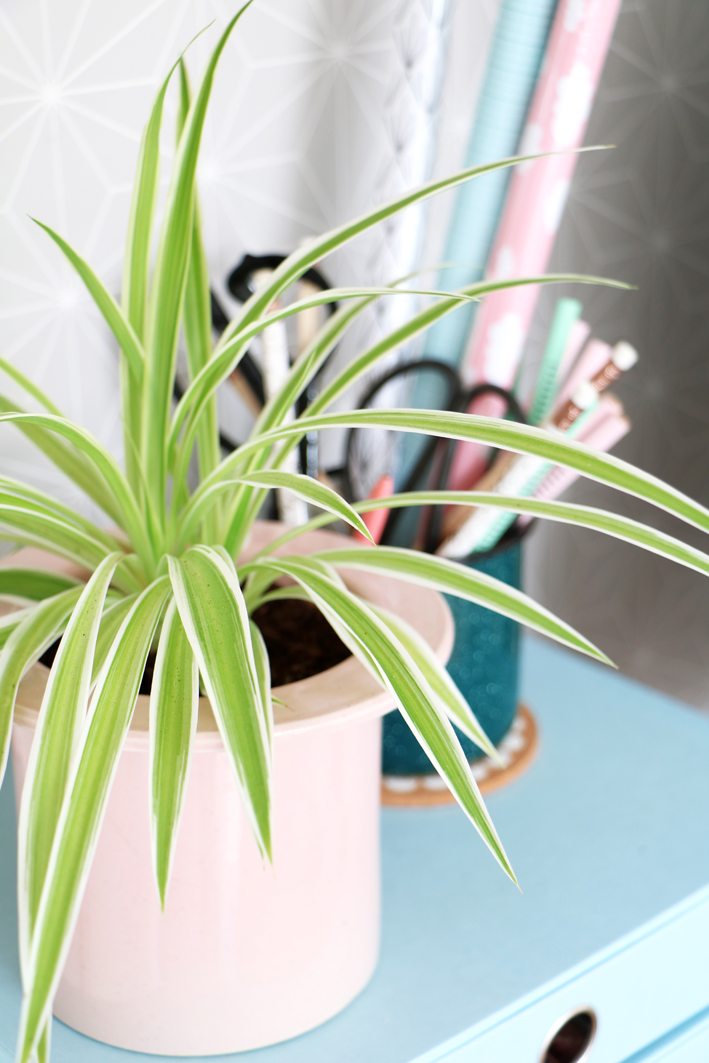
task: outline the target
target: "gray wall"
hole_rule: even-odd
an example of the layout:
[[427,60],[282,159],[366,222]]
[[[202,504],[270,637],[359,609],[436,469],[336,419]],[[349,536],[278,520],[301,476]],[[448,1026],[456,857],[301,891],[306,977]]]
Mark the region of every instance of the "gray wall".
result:
[[[629,339],[639,350],[642,361],[617,390],[633,421],[633,430],[616,452],[709,504],[709,6],[689,0],[636,0],[625,3],[588,133],[588,142],[616,144],[615,151],[583,157],[552,266],[623,278],[639,287],[633,294],[587,289],[578,293],[597,334],[606,340]],[[700,706],[709,707],[709,582],[688,571],[597,535],[559,527],[536,533],[527,556],[527,587],[608,649],[623,671]],[[617,502],[616,493],[588,484],[574,489],[572,497],[600,505]],[[685,534],[705,550],[707,541],[666,516],[657,523],[669,533]],[[658,518],[649,508],[623,501],[623,511],[639,519]]]

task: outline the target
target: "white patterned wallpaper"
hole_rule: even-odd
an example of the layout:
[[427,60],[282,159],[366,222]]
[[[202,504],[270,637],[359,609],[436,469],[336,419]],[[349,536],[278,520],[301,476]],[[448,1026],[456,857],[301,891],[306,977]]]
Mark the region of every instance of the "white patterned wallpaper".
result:
[[[200,172],[210,267],[218,282],[243,252],[282,250],[364,208],[426,167],[426,154],[436,149],[436,171],[452,170],[460,162],[497,4],[491,0],[256,0],[228,49],[217,83]],[[222,24],[236,6],[228,0],[4,0],[0,9],[0,351],[36,379],[66,411],[115,448],[119,445],[115,356],[102,324],[54,249],[26,217],[36,214],[68,235],[117,293],[131,172],[152,89],[178,50],[207,22]],[[629,378],[622,393],[637,427],[621,452],[707,501],[709,358],[707,163],[709,155],[709,11],[695,0],[626,0],[587,139],[618,144],[616,152],[582,159],[559,242],[554,266],[618,275],[641,285],[636,295],[584,290],[582,297],[597,334],[610,340],[624,336],[639,346],[645,367]],[[703,657],[709,607],[707,582],[599,538],[562,528],[536,534],[527,566],[529,588],[606,647],[625,670],[700,704],[709,704],[709,677]],[[449,47],[440,121],[419,153],[406,148],[434,105],[439,86],[415,81],[423,56]],[[50,483],[55,475],[6,427],[0,430],[0,461],[7,472]],[[330,264],[334,280],[371,281],[381,244],[373,235]],[[427,261],[436,262],[449,205],[440,200],[428,211]],[[401,262],[419,241],[412,225],[402,231]],[[214,29],[192,47],[189,61],[198,68]],[[586,486],[577,497],[602,502],[603,492]]]
[[[229,0],[209,3],[130,0],[119,5],[87,0],[11,0],[0,7],[0,337],[4,353],[45,387],[64,410],[82,420],[104,440],[118,447],[115,358],[111,344],[87,297],[44,236],[27,219],[35,214],[65,233],[117,292],[133,162],[153,89],[174,57],[199,28],[213,20],[221,26],[236,6]],[[363,1],[259,0],[243,21],[226,54],[217,84],[200,172],[209,258],[215,278],[221,278],[247,248],[254,252],[286,249],[370,204],[394,156],[393,133],[383,120],[392,95],[392,73],[401,63],[402,6],[419,38],[430,6],[425,2],[368,4]],[[0,449],[6,469],[37,476],[35,454],[4,429]],[[373,251],[363,243],[329,268],[337,275],[363,274]],[[215,27],[190,49],[190,62],[199,67]]]

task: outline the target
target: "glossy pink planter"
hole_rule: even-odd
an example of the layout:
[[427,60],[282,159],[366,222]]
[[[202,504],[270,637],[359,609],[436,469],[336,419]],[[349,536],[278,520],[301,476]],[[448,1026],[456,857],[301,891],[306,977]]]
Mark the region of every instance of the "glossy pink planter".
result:
[[[152,870],[149,832],[147,698],[140,697],[128,742],[123,754],[54,1009],[60,1020],[93,1037],[132,1050],[174,1055],[206,1055],[251,1049],[293,1037],[330,1018],[364,987],[376,966],[379,934],[379,819],[381,715],[392,705],[364,670],[351,659],[320,675],[277,690],[288,707],[277,710],[274,747],[273,866],[264,865],[252,837],[207,701],[203,703],[165,913],[160,910]],[[426,589],[359,573],[347,581],[364,596],[409,619],[444,659],[452,642],[452,621],[443,599]],[[15,785],[21,787],[47,670],[37,665],[21,687],[13,741]],[[307,540],[307,549],[343,541],[329,533],[316,533]],[[277,533],[275,525],[258,526],[251,549]]]

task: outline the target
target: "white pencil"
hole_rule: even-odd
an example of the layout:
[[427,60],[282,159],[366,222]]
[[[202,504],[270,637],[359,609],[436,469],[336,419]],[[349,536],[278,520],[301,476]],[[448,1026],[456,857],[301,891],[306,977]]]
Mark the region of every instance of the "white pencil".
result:
[[[288,374],[290,366],[287,331],[285,321],[279,321],[272,324],[261,333],[261,366],[266,400],[271,399],[281,388]],[[279,489],[276,493],[278,511],[281,518],[287,525],[298,525],[306,523],[309,515],[306,502],[287,490]],[[283,462],[282,469],[288,472],[299,472],[298,453],[294,448]],[[270,276],[270,271],[262,270],[254,273],[254,282],[257,288],[266,283]],[[284,424],[292,423],[294,418],[292,409],[283,420]]]

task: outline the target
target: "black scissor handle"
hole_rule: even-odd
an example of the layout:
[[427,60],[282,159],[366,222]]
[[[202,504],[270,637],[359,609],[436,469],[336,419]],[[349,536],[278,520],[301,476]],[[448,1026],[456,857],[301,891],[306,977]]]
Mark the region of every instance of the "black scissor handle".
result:
[[[254,274],[261,270],[276,270],[285,262],[288,256],[274,253],[259,255],[245,253],[241,260],[232,270],[227,279],[227,287],[234,298],[243,303],[247,301],[255,292]],[[330,287],[330,283],[322,272],[315,267],[310,267],[298,279],[306,281],[322,291],[327,291]],[[337,304],[326,304],[327,313],[331,314],[335,312]]]
[[[245,253],[241,260],[227,277],[227,286],[233,297],[243,304],[255,293],[254,275],[260,270],[275,271],[285,262],[288,256],[275,253],[256,255]],[[299,444],[301,466],[304,471],[313,476],[317,476],[319,463],[319,450],[317,433],[309,433]],[[324,293],[331,287],[325,275],[315,267],[310,267],[298,277],[298,281],[305,281]],[[296,410],[298,414],[303,413],[315,395],[319,373],[296,402]],[[260,378],[260,373],[252,356],[248,353],[242,359],[242,365],[247,364],[254,379],[258,374],[261,396],[261,403],[263,404],[263,383]],[[324,304],[325,313],[330,316],[336,312],[337,302]]]
[[[504,402],[504,415],[524,424],[527,418],[520,404],[512,392],[496,384],[482,382],[467,388],[463,386],[457,369],[441,359],[427,357],[419,359],[410,359],[396,365],[376,379],[360,398],[360,407],[370,407],[382,389],[394,380],[412,373],[425,372],[440,376],[446,387],[445,395],[440,401],[443,408],[453,412],[465,412],[476,400],[488,396],[498,397]],[[440,455],[434,486],[441,490],[448,483],[457,441],[433,436],[426,440],[412,469],[398,490],[403,494],[420,488],[430,474],[436,455]],[[422,513],[425,526],[424,549],[433,553],[439,544],[443,515],[443,506],[432,506]],[[354,442],[357,429],[352,427],[347,434],[345,448],[346,487],[351,498],[355,497],[352,472]],[[408,509],[392,510],[382,539],[382,543],[390,543],[395,537],[396,530]]]
[[[247,252],[227,276],[226,285],[233,297],[242,303],[246,302],[254,292],[253,276],[260,269],[276,270],[289,256],[281,254],[253,255]],[[248,350],[242,354],[239,365],[239,373],[257,407],[263,407],[265,400],[264,382],[257,362]],[[210,289],[210,304],[212,327],[216,333],[222,333],[229,325],[229,317],[216,293]],[[311,437],[302,441],[300,448],[304,468],[315,475],[317,471],[317,447]],[[325,275],[315,267],[311,267],[300,277],[323,292],[331,287]],[[220,446],[227,452],[232,451],[241,444],[231,434],[220,428]],[[314,383],[306,394],[300,397],[297,407],[299,413],[314,396]],[[184,389],[176,379],[174,387],[175,398],[178,402],[184,393]],[[331,315],[337,310],[337,303],[325,304],[326,314]]]
[[501,398],[505,404],[504,416],[512,419],[520,423],[527,424],[527,418],[519,402],[513,392],[501,386],[490,383],[483,382],[473,386],[461,393],[461,410],[466,410],[478,399],[489,395]]
[[[459,413],[467,411],[478,399],[489,396],[499,397],[505,403],[504,416],[523,424],[527,423],[526,415],[515,395],[507,389],[491,383],[481,382],[460,393]],[[444,511],[442,506],[431,507],[430,515],[426,525],[424,539],[424,551],[434,553],[440,544]],[[449,479],[458,440],[448,440],[442,441],[434,439],[434,450],[441,441],[444,448],[438,475],[438,486],[443,488]],[[491,448],[488,467],[493,458],[495,448]]]
[[[445,396],[441,401],[445,408],[452,409],[460,388],[460,381],[457,371],[445,362],[434,358],[408,359],[397,364],[376,378],[359,399],[358,406],[362,409],[372,406],[377,395],[389,384],[398,378],[424,371],[431,372],[440,376],[446,386]],[[414,467],[401,490],[408,490],[424,476],[438,441],[434,438],[427,441]],[[356,438],[357,428],[353,427],[347,431],[345,446],[345,485],[348,495],[352,500],[356,495],[352,474],[354,442]],[[402,511],[397,510],[390,513],[389,524],[395,526]]]

